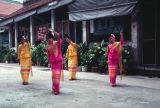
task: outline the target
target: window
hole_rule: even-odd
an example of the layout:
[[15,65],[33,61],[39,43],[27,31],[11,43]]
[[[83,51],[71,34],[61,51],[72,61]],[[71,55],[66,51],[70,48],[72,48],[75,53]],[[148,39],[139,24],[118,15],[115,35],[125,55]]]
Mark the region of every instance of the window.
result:
[[94,25],[93,23],[94,28],[94,32],[90,34],[89,40],[92,42],[99,41],[99,42],[103,40],[108,41],[107,38],[108,40],[109,35],[113,33],[114,34],[116,35],[116,39],[119,40],[119,32],[122,31],[123,31],[124,35],[124,39],[127,41],[131,41],[131,25],[130,16],[122,16],[122,17],[106,18],[98,19],[94,20]]

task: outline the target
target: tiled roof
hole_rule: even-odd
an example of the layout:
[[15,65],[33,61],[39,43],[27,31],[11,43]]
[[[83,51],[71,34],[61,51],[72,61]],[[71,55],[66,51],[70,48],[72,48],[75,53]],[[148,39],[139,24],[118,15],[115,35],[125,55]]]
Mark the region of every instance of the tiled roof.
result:
[[4,16],[3,17],[7,16],[12,13],[23,7],[21,4],[12,3],[3,1],[0,1],[0,16]]
[[24,13],[31,10],[35,9],[44,5],[53,1],[55,0],[36,0],[38,1],[31,3],[33,4],[28,5],[24,5],[24,7],[18,10],[7,17],[8,18],[18,15],[22,13]]

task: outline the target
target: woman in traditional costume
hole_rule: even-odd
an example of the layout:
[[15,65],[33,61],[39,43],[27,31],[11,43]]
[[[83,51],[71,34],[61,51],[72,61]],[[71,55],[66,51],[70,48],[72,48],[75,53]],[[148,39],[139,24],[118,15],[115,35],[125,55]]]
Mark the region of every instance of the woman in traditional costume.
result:
[[30,51],[30,45],[29,41],[24,37],[26,36],[23,36],[19,39],[20,43],[18,47],[18,61],[20,65],[21,69],[20,69],[22,80],[22,84],[24,85],[28,85],[28,83],[29,75],[32,70],[31,56]]
[[115,39],[115,35],[113,34],[112,33],[109,39],[109,44],[107,48],[108,52],[108,65],[109,79],[109,83],[112,87],[116,85],[116,80],[118,69],[118,64],[120,68],[120,73],[122,76],[122,60],[121,56],[122,50],[123,39],[123,35],[121,32],[120,35],[121,37],[120,42],[116,42]]
[[70,80],[76,80],[76,74],[78,62],[77,55],[77,47],[76,43],[75,43],[71,40],[71,36],[70,38],[66,33],[65,38],[69,45],[68,46],[66,53],[66,57],[68,61],[68,65],[69,77]]
[[[54,37],[52,33],[47,34],[46,39],[48,43],[47,47],[46,45],[46,49],[48,57],[48,58],[50,65],[52,73],[52,89],[54,94],[57,95],[59,94],[60,90],[59,91],[60,87],[60,79],[62,67],[62,58],[61,47],[62,41],[59,34],[60,33],[54,32]],[[56,37],[59,39],[55,40],[55,38]]]

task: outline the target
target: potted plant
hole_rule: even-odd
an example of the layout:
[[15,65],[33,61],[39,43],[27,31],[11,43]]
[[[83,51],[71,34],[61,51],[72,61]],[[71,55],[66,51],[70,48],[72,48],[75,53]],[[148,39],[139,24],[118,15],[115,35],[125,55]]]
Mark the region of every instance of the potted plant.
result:
[[82,72],[87,72],[87,66],[82,66],[81,69],[82,67]]
[[88,58],[90,71],[95,72],[99,71],[98,70],[97,56],[97,52],[98,44],[96,43],[90,43],[88,53]]
[[86,72],[87,70],[87,68],[88,62],[86,53],[84,53],[81,57],[81,64],[80,65],[82,69],[81,68],[82,72]]
[[[87,53],[89,49],[87,43],[80,43],[80,45],[79,43],[77,47],[78,49],[78,61],[79,71],[83,70],[81,71],[87,71],[88,59],[88,53]],[[81,69],[80,70],[80,68],[81,68]]]
[[90,46],[89,50],[90,49],[88,52],[89,52],[89,59],[90,57],[89,62],[91,69],[92,72],[97,72],[104,67],[106,60],[106,47],[103,47],[103,44],[97,43],[91,43]]

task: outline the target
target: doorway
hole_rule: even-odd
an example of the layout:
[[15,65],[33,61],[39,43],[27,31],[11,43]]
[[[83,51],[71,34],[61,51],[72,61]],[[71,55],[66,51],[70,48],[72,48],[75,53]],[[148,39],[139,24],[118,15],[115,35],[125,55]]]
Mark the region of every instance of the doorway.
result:
[[142,0],[141,2],[141,6],[142,16],[143,26],[142,31],[143,29],[142,47],[143,51],[142,49],[142,64],[147,65],[159,65],[160,63],[160,41],[158,28],[159,24],[158,24],[160,19],[159,18],[158,12],[159,13],[158,7],[157,3],[158,5],[158,0],[150,1]]

